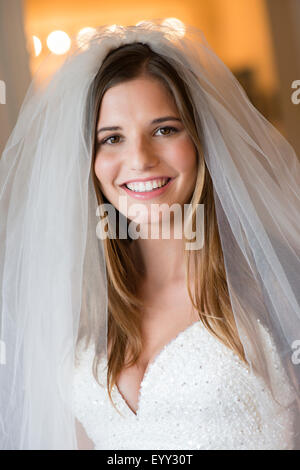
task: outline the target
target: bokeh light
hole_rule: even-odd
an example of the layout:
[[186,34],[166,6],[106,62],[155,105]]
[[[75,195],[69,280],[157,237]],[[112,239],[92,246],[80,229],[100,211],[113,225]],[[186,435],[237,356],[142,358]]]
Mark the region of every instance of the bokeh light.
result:
[[174,31],[174,36],[181,37],[182,37],[185,35],[186,29],[184,24],[181,20],[171,17],[173,18],[166,18],[162,23],[163,26],[166,26],[173,29]]
[[41,52],[42,48],[42,44],[40,40],[37,36],[32,36],[33,44],[35,54],[36,58]]
[[118,26],[117,24],[113,24],[109,26],[108,27],[107,29],[112,32],[115,32],[117,30]]
[[82,28],[78,33],[76,38],[78,47],[79,47],[84,50],[85,50],[89,47],[88,44],[89,40],[96,34],[96,29],[91,27],[84,27],[86,28]]
[[70,48],[71,44],[71,40],[68,35],[68,34],[63,31],[61,31],[57,30],[50,33],[47,38],[47,45],[50,51],[58,55],[65,54]]

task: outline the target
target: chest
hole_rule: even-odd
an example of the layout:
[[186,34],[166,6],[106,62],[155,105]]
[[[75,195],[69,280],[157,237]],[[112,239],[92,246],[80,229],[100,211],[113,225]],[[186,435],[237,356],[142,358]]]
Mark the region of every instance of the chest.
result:
[[198,313],[194,311],[185,287],[180,285],[170,287],[170,289],[161,293],[150,300],[145,292],[145,308],[143,312],[142,333],[143,349],[141,355],[136,364],[122,369],[118,377],[116,384],[119,392],[131,410],[135,413],[137,412],[141,385],[148,368],[154,361],[163,348],[171,342],[179,334],[199,319]]
[[[235,355],[204,328],[202,324],[198,323],[182,332],[159,356],[150,369],[143,383],[137,417],[131,412],[114,388],[112,395],[113,400],[122,415],[116,412],[108,398],[106,389],[97,387],[91,373],[91,365],[94,355],[92,347],[75,376],[75,413],[95,445],[95,449],[204,449],[293,449],[292,443],[286,445],[287,436],[292,435],[293,423],[279,413],[279,409],[275,408],[267,389],[262,396],[262,382],[257,379],[242,365],[238,361]],[[100,368],[104,374],[99,379],[105,383],[106,371],[105,357]],[[264,428],[264,416],[260,413],[264,408],[267,412],[268,427]]]

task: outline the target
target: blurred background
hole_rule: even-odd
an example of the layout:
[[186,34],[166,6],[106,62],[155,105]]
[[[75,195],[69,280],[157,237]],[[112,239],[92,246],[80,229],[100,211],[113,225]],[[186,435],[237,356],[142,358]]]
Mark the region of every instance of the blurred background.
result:
[[[96,0],[0,0],[0,155],[15,124],[18,113],[31,79],[44,59],[52,50],[57,56],[55,67],[59,66],[70,46],[71,40],[81,41],[82,35],[93,34],[93,29],[102,24],[111,25],[117,24],[128,25],[155,18],[162,18],[184,31],[184,23],[195,26],[203,31],[207,41],[221,59],[231,70],[242,85],[254,105],[288,140],[300,157],[300,104],[293,103],[291,97],[293,92],[292,83],[296,80],[300,80],[300,0],[163,0],[111,0],[107,2]],[[53,69],[45,72],[51,74]]]

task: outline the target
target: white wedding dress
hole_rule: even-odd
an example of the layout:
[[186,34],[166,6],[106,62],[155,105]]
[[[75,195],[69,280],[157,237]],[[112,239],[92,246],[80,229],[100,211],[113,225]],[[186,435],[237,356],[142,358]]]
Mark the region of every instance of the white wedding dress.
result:
[[[180,333],[166,345],[149,365],[141,383],[137,413],[133,412],[115,386],[112,392],[112,398],[121,415],[115,409],[110,402],[106,389],[106,365],[103,356],[99,366],[99,380],[105,387],[99,387],[92,374],[92,363],[94,352],[91,346],[86,350],[80,349],[73,382],[74,401],[73,406],[75,416],[84,428],[95,449],[120,450],[148,449],[152,450],[211,449],[292,449],[293,415],[274,401],[263,381],[251,373],[237,355],[219,341],[198,321]],[[282,395],[279,400],[287,404],[293,400],[293,392],[287,381],[273,344],[267,332],[263,328],[270,360],[274,366],[274,376]]]

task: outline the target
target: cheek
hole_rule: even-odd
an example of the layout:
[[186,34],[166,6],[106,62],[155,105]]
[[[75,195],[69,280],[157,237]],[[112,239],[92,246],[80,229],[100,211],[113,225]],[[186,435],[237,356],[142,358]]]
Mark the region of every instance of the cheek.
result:
[[170,154],[170,158],[172,165],[178,172],[183,173],[187,173],[195,170],[197,163],[197,157],[195,148],[193,144],[189,139],[185,139],[180,142],[177,142]]
[[106,158],[102,156],[96,156],[94,167],[95,173],[100,183],[103,185],[111,183],[115,178],[117,174],[117,170],[116,166],[112,160],[111,158]]

